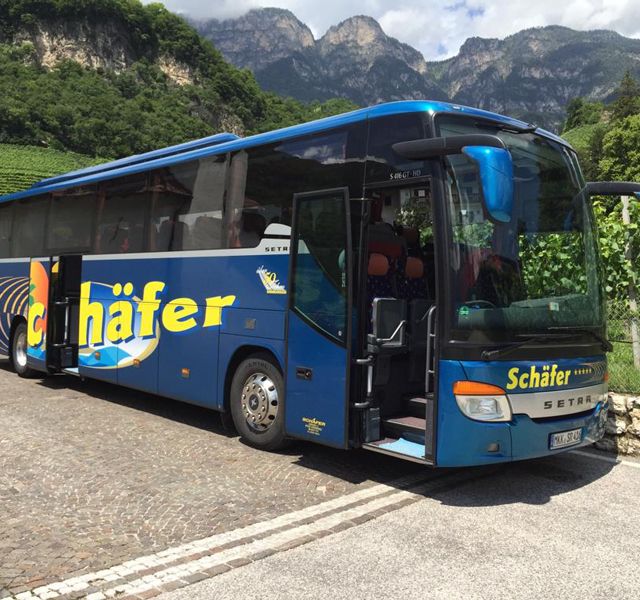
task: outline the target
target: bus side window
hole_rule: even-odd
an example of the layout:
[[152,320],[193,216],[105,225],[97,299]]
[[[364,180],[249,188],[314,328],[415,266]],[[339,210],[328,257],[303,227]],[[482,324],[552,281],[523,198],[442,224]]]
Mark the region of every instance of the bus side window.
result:
[[45,237],[45,224],[49,200],[49,195],[44,195],[18,202],[15,207],[13,231],[12,236],[12,256],[21,258],[42,256],[44,252],[43,241]]
[[223,246],[222,225],[226,170],[226,157],[214,156],[164,169],[152,173],[153,204],[151,229],[152,237],[152,249],[162,252],[170,251],[218,249]]
[[146,250],[145,231],[146,218],[151,192],[146,175],[133,175],[107,184],[105,200],[98,218],[97,239],[97,252],[103,254],[112,254],[142,252]]
[[91,249],[91,242],[96,206],[96,186],[87,186],[87,187],[55,192],[52,196],[47,229],[47,248],[49,252],[87,251]]
[[13,214],[12,213],[12,205],[8,204],[0,207],[0,258],[9,258],[11,255],[11,231]]
[[403,181],[407,178],[411,178],[428,175],[428,169],[424,161],[413,161],[402,158],[392,150],[392,144],[399,142],[420,139],[425,137],[425,131],[424,116],[414,113],[408,113],[381,117],[369,121],[369,139],[367,153],[366,176],[367,182]]

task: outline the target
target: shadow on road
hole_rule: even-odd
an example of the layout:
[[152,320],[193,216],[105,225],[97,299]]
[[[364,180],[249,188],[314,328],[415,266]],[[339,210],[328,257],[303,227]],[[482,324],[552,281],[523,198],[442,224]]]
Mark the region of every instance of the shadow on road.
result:
[[[549,502],[553,497],[567,493],[587,485],[605,476],[616,466],[612,463],[569,453],[546,458],[488,467],[475,467],[460,469],[430,469],[420,465],[365,451],[343,451],[298,441],[289,449],[281,453],[291,457],[294,464],[302,468],[320,472],[355,484],[371,481],[395,486],[398,479],[408,476],[417,477],[422,481],[434,481],[425,495],[448,505],[463,506],[487,506],[501,504],[522,503],[540,505]],[[151,414],[229,438],[238,436],[224,427],[219,412],[107,383],[90,380],[85,381],[71,376],[53,376],[41,380],[38,384],[51,390],[68,389],[135,410]],[[8,361],[0,358],[0,370],[11,371]]]

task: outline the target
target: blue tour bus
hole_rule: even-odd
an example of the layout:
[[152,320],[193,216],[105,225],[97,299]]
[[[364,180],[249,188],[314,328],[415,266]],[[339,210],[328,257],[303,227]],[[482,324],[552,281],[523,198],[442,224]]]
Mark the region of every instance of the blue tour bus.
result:
[[[224,134],[44,180],[26,191],[0,198],[0,347],[21,377],[68,372],[220,410],[245,440],[257,447],[273,451],[292,439],[304,439],[339,448],[363,448],[437,466],[477,465],[544,456],[600,439],[607,411],[606,327],[602,276],[589,193],[636,193],[637,184],[585,184],[574,151],[562,139],[520,121],[479,110],[435,102],[412,101],[391,103],[247,138]],[[551,247],[570,257],[572,271],[540,268]]]

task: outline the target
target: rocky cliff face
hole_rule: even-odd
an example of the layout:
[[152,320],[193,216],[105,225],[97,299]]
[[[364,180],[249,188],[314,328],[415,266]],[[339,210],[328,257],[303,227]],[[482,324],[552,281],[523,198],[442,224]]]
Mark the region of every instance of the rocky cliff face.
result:
[[426,63],[422,55],[412,47],[386,35],[377,21],[370,17],[364,16],[356,16],[342,22],[338,25],[330,28],[317,44],[319,53],[322,58],[329,61],[336,61],[345,65],[358,64],[359,68],[370,69],[379,58],[390,58],[401,62],[413,70],[424,75],[427,69]]
[[564,108],[570,99],[580,97],[603,101],[610,100],[626,70],[640,75],[640,40],[629,39],[609,31],[579,32],[560,27],[548,27],[522,31],[503,40],[474,38],[467,40],[456,57],[443,62],[431,65],[435,80],[454,101],[517,115],[528,120],[556,127],[564,116]]
[[212,41],[228,60],[236,65],[251,68],[262,86],[283,95],[291,96],[304,101],[324,100],[338,96],[349,98],[360,104],[369,104],[391,100],[428,97],[444,98],[443,92],[426,77],[427,63],[418,51],[386,35],[378,23],[370,17],[355,16],[333,27],[319,40],[315,40],[310,30],[289,11],[277,9],[257,9],[238,19],[194,24],[200,33]]
[[609,31],[580,32],[556,26],[522,31],[503,40],[469,38],[456,57],[440,62],[426,62],[418,51],[386,35],[377,22],[369,17],[353,17],[333,27],[319,40],[313,40],[310,30],[288,11],[264,9],[253,11],[240,19],[198,24],[199,31],[213,42],[232,63],[253,69],[262,87],[306,101],[342,96],[364,105],[393,100],[422,98],[445,99],[509,114],[556,129],[564,119],[564,108],[570,99],[580,96],[595,100],[609,100],[627,68],[640,77],[640,40],[629,39]]
[[[72,60],[88,68],[99,69],[121,73],[146,56],[136,49],[128,29],[123,27],[117,20],[108,20],[96,22],[85,19],[36,21],[28,28],[21,29],[11,34],[0,34],[0,43],[8,43],[15,44],[28,43],[33,46],[36,60],[44,67],[51,68],[63,60]],[[161,54],[156,59],[156,65],[175,83],[182,85],[194,83],[195,77],[192,66],[166,54]]]
[[126,33],[113,22],[91,24],[86,21],[76,22],[56,21],[45,25],[41,22],[34,23],[30,30],[19,31],[7,42],[16,43],[28,42],[32,44],[39,63],[50,69],[62,60],[73,60],[89,68],[101,68],[120,72],[127,68],[134,60],[135,52]]
[[[230,62],[240,67],[258,71],[279,60],[314,47],[315,41],[311,30],[297,19],[290,11],[274,8],[267,8],[259,10],[253,10],[238,19],[223,21],[214,20],[203,22],[193,22],[196,27],[204,37],[216,40],[216,46]],[[238,38],[242,38],[242,43],[238,43]]]

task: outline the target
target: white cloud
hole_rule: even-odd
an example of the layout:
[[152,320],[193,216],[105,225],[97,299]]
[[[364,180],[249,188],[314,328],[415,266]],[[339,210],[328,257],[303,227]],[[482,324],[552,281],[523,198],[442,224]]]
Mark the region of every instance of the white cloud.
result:
[[311,28],[315,35],[321,35],[331,26],[355,14],[367,14],[377,19],[388,34],[421,50],[427,59],[437,59],[456,54],[464,40],[472,36],[503,38],[524,28],[555,24],[582,30],[597,29],[611,29],[630,37],[640,37],[640,0],[569,0],[565,2],[557,0],[405,0],[400,4],[395,0],[360,0],[356,8],[343,0],[323,0],[320,10],[317,0],[214,0],[210,3],[199,0],[163,0],[164,4],[172,10],[200,18],[226,18],[238,16],[255,7],[276,6],[290,10]]

